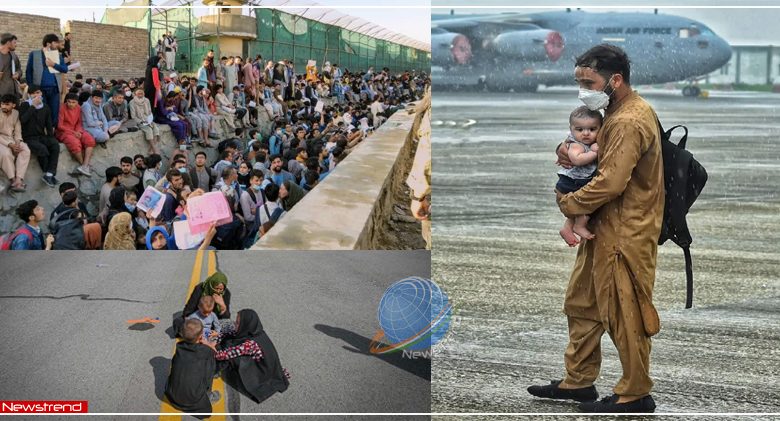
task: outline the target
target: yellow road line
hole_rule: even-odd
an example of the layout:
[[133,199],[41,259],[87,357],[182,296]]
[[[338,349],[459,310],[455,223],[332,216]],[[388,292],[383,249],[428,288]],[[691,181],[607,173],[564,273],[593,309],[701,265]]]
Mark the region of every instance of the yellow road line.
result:
[[[219,391],[220,398],[218,402],[212,404],[212,413],[226,413],[226,398],[224,382],[221,377],[213,378],[212,391]],[[210,276],[216,272],[216,256],[215,251],[211,250],[208,253],[208,257],[207,276]],[[226,416],[222,415],[216,415],[209,418],[212,421],[222,421],[226,420]]]
[[[187,300],[194,289],[200,282],[203,258],[203,250],[198,250],[193,268],[186,298]],[[212,405],[213,413],[226,413],[226,400],[224,383],[221,378],[215,378],[212,384],[212,390],[218,391],[220,395],[220,400]],[[161,404],[160,413],[167,414],[158,416],[160,421],[180,421],[182,418],[181,411],[175,408],[168,402],[165,396]],[[207,276],[209,276],[216,272],[216,256],[214,251],[208,251]],[[223,421],[227,418],[223,415],[218,415],[207,418],[211,421]],[[175,353],[175,343],[173,352]]]
[[[169,414],[174,414],[172,415],[161,415],[159,418],[160,421],[181,421],[181,412],[175,408],[168,402],[167,397],[163,396],[163,399],[161,403],[160,413]],[[190,283],[188,288],[187,299],[188,299],[191,292],[200,279],[202,267],[202,250],[198,250],[192,272]],[[175,353],[177,340],[174,344],[172,355]]]

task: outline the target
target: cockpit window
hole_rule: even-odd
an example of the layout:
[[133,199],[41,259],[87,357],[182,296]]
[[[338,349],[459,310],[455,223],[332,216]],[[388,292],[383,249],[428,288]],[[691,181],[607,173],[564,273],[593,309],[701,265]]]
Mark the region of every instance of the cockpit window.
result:
[[678,37],[681,38],[688,38],[697,36],[701,34],[702,32],[699,27],[695,25],[692,25],[686,28],[680,28],[678,33]]

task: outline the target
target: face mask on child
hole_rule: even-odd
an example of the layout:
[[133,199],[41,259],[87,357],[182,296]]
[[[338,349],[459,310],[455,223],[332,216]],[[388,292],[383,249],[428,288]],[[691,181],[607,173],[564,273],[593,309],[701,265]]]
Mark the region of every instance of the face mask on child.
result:
[[125,201],[125,206],[130,212],[134,212],[135,208],[136,210],[136,205],[126,202]]

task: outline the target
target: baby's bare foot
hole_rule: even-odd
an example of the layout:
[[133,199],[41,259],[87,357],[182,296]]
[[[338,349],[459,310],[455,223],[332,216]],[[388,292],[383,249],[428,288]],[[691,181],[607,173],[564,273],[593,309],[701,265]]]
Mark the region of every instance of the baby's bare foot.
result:
[[573,247],[579,244],[579,240],[575,234],[568,226],[564,226],[559,232],[562,237],[569,247]]
[[581,240],[582,239],[592,240],[596,236],[590,232],[585,225],[579,225],[575,224],[573,228],[573,232],[580,236]]

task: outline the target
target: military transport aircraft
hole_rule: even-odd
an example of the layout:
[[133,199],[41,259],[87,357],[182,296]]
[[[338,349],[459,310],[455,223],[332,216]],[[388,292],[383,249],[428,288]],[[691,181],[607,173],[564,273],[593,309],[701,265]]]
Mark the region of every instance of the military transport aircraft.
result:
[[[684,17],[654,13],[590,12],[568,9],[560,11],[525,14],[510,13],[486,15],[432,15],[432,74],[434,86],[441,87],[476,86],[494,90],[535,91],[539,85],[574,85],[573,70],[576,57],[594,45],[608,43],[620,46],[628,55],[631,62],[631,84],[652,84],[687,80],[692,82],[726,64],[731,56],[731,47],[704,24]],[[689,83],[683,90],[685,96],[699,96],[699,87]]]

